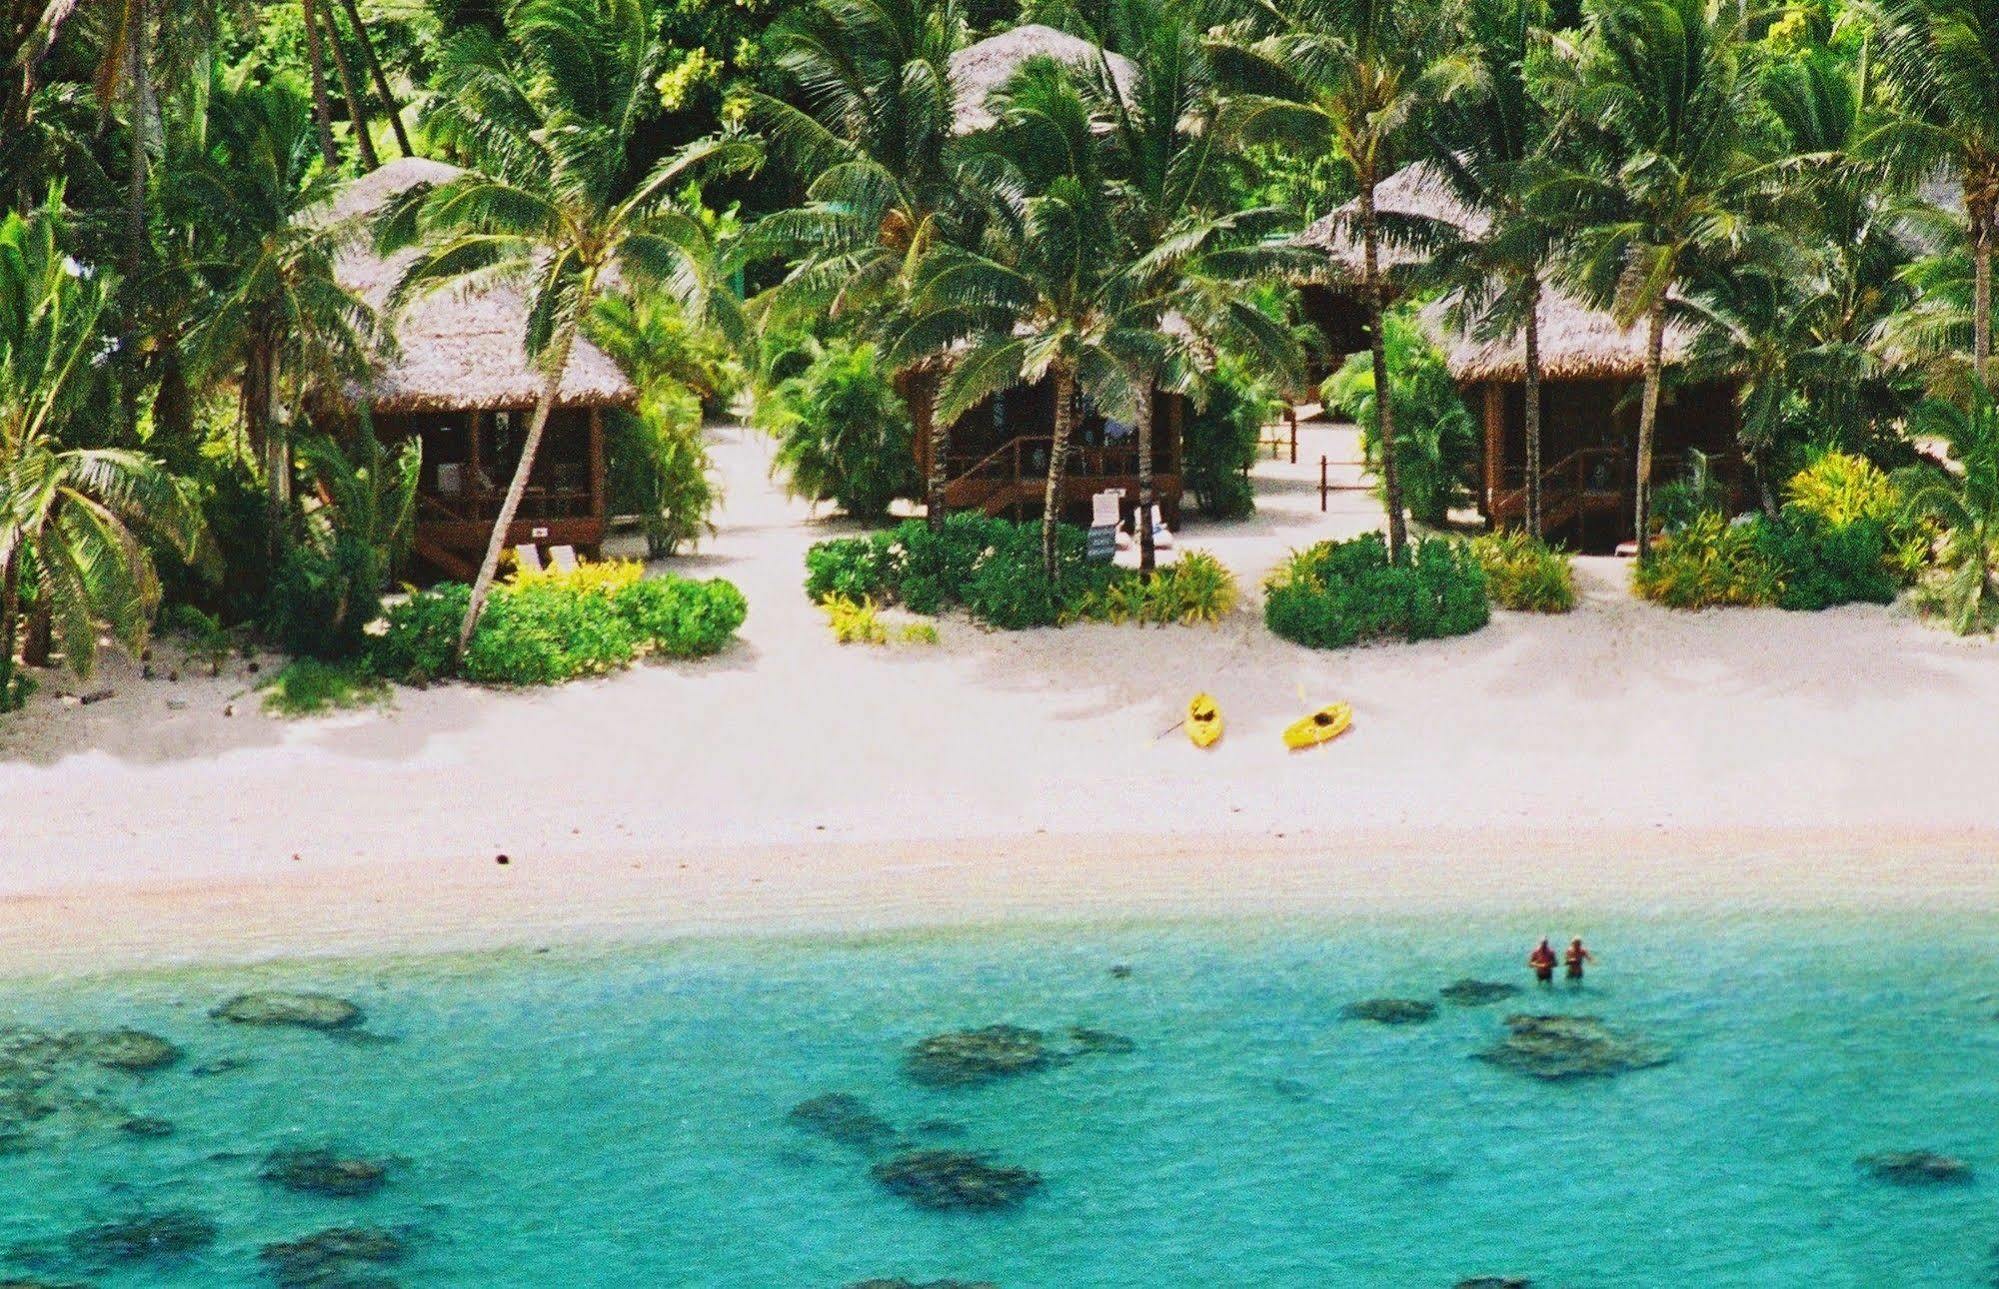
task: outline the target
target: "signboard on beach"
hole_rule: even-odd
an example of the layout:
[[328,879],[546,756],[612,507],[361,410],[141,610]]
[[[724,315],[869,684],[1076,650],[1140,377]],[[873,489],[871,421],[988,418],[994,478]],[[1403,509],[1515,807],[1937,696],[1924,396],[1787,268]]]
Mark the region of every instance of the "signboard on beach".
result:
[[1086,554],[1087,561],[1093,563],[1108,563],[1114,559],[1116,548],[1116,527],[1112,525],[1100,525],[1091,527],[1088,531]]

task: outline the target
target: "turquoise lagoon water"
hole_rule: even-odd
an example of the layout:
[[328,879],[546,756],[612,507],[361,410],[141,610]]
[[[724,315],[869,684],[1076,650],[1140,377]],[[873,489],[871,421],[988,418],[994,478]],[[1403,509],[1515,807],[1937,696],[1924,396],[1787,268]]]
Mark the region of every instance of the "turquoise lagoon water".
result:
[[[134,1025],[172,1038],[188,1056],[166,1072],[98,1079],[93,1098],[174,1125],[171,1135],[138,1138],[84,1112],[44,1119],[0,1165],[0,1272],[108,1286],[269,1285],[259,1247],[339,1225],[403,1231],[409,1255],[372,1286],[842,1286],[872,1277],[979,1280],[1004,1286],[1449,1286],[1474,1275],[1532,1276],[1535,1286],[1985,1286],[1999,1269],[1999,924],[1748,919],[1588,924],[1602,964],[1586,984],[1395,1028],[1339,1018],[1345,1003],[1372,996],[1427,997],[1462,975],[1514,981],[1536,926],[1400,922],[1122,926],[740,942],[181,972],[70,982],[0,983],[0,1009],[17,1024],[66,1029]],[[864,1154],[802,1130],[786,1116],[802,1098],[849,1092],[909,1133],[1039,1171],[1045,1184],[1014,1211],[924,1212],[874,1183]],[[1606,1080],[1545,1084],[1473,1059],[1517,1009],[1592,1013],[1671,1048],[1673,1062]],[[993,1023],[1115,1030],[1137,1045],[974,1088],[919,1087],[903,1074],[903,1053],[925,1034]],[[104,1267],[76,1263],[67,1233],[144,1212],[187,1209],[210,1215],[218,1237],[193,1257]],[[230,1027],[207,1012],[237,990],[329,989],[366,1008],[366,1038]],[[358,1200],[292,1195],[257,1179],[266,1152],[316,1145],[391,1161],[388,1185]],[[1968,1185],[1896,1186],[1863,1175],[1857,1156],[1907,1147],[1951,1153],[1987,1174]]]

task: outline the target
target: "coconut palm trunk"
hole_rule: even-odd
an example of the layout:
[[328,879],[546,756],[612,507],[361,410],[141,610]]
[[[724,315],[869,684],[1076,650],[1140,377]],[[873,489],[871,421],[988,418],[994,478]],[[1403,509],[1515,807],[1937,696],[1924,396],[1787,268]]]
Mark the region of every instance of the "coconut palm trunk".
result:
[[127,81],[130,98],[130,154],[127,182],[127,201],[125,214],[127,223],[126,273],[134,276],[141,268],[147,237],[147,208],[148,160],[145,147],[146,117],[151,96],[149,32],[147,6],[142,2],[133,5],[127,45],[129,63]]
[[1973,255],[1974,265],[1974,299],[1973,303],[1974,369],[1980,381],[1989,385],[1992,350],[1992,274],[1994,209],[1987,203],[1972,212],[1974,235]]
[[1665,302],[1662,297],[1651,309],[1648,320],[1648,331],[1643,374],[1643,388],[1636,457],[1635,488],[1635,523],[1637,556],[1643,560],[1650,552],[1650,490],[1652,478],[1653,452],[1662,373],[1663,336],[1665,321]]
[[18,545],[10,549],[4,572],[0,577],[0,712],[10,710],[15,672],[15,655],[20,604],[19,575],[20,549]]
[[330,102],[325,77],[321,27],[316,0],[302,0],[302,15],[306,29],[310,87],[322,159],[329,170],[339,165],[339,156],[332,136]]
[[[511,527],[531,474],[541,440],[556,402],[576,334],[575,321],[561,327],[547,358],[549,369],[518,462],[495,523],[474,584],[453,657],[454,669],[462,660],[488,598]],[[587,292],[577,303],[575,318],[586,316],[590,303]]]
[[1536,540],[1544,537],[1542,478],[1541,376],[1538,321],[1541,287],[1539,274],[1530,271],[1527,280],[1527,310],[1524,327],[1524,421],[1527,523],[1529,532]]
[[1155,502],[1153,422],[1154,390],[1149,377],[1142,374],[1135,383],[1134,396],[1138,459],[1138,517],[1140,568],[1142,572],[1153,572],[1156,558],[1152,511]]
[[1384,326],[1385,294],[1379,273],[1379,233],[1375,202],[1375,186],[1371,174],[1361,183],[1359,201],[1363,254],[1363,287],[1375,392],[1374,409],[1376,440],[1380,447],[1382,486],[1387,513],[1390,559],[1399,562],[1406,546],[1407,535],[1394,434],[1392,395],[1386,358]]
[[381,100],[402,156],[407,157],[415,155],[400,116],[400,107],[389,83],[356,0],[342,0],[342,5],[353,27],[378,95]]
[[351,128],[365,170],[371,171],[380,167],[380,161],[372,142],[361,97],[357,94],[333,11],[329,8],[322,10],[327,41],[347,109]]
[[1053,433],[1047,472],[1042,537],[1045,575],[1052,586],[1059,581],[1058,548],[1059,525],[1066,480],[1068,448],[1073,429],[1074,415],[1075,373],[1066,363],[1056,363],[1052,372],[1055,403]]

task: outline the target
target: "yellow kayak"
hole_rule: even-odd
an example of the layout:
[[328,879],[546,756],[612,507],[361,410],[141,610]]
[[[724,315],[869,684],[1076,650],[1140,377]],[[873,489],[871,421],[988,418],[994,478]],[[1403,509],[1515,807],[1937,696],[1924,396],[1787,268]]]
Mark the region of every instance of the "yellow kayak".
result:
[[1348,731],[1352,722],[1352,709],[1347,703],[1333,703],[1288,726],[1282,735],[1286,746],[1294,750],[1318,746],[1332,741]]
[[1198,747],[1207,748],[1217,742],[1222,735],[1224,726],[1223,719],[1216,701],[1208,693],[1199,693],[1189,701],[1185,726],[1190,740]]

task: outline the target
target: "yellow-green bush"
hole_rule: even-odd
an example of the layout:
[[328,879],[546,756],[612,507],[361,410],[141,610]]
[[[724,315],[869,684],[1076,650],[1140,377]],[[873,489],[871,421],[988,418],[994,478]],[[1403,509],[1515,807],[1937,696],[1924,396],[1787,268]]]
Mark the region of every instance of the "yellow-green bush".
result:
[[1485,573],[1489,598],[1501,607],[1511,610],[1546,613],[1565,613],[1573,609],[1576,599],[1573,565],[1568,555],[1521,530],[1512,530],[1480,536],[1471,542],[1472,549]]
[[1782,569],[1759,540],[1756,525],[1730,523],[1713,511],[1696,515],[1684,528],[1657,541],[1645,559],[1638,561],[1633,571],[1633,590],[1642,598],[1674,608],[1743,607],[1776,605],[1783,588]]
[[886,644],[888,639],[887,627],[879,621],[877,606],[871,598],[855,599],[838,595],[827,595],[819,602],[836,642],[842,645],[857,643],[875,645]]
[[1080,595],[1064,613],[1063,621],[1135,622],[1154,625],[1213,625],[1234,608],[1238,598],[1238,586],[1232,573],[1217,558],[1204,552],[1189,551],[1173,564],[1159,568],[1149,577],[1133,571],[1121,572],[1102,585]]

